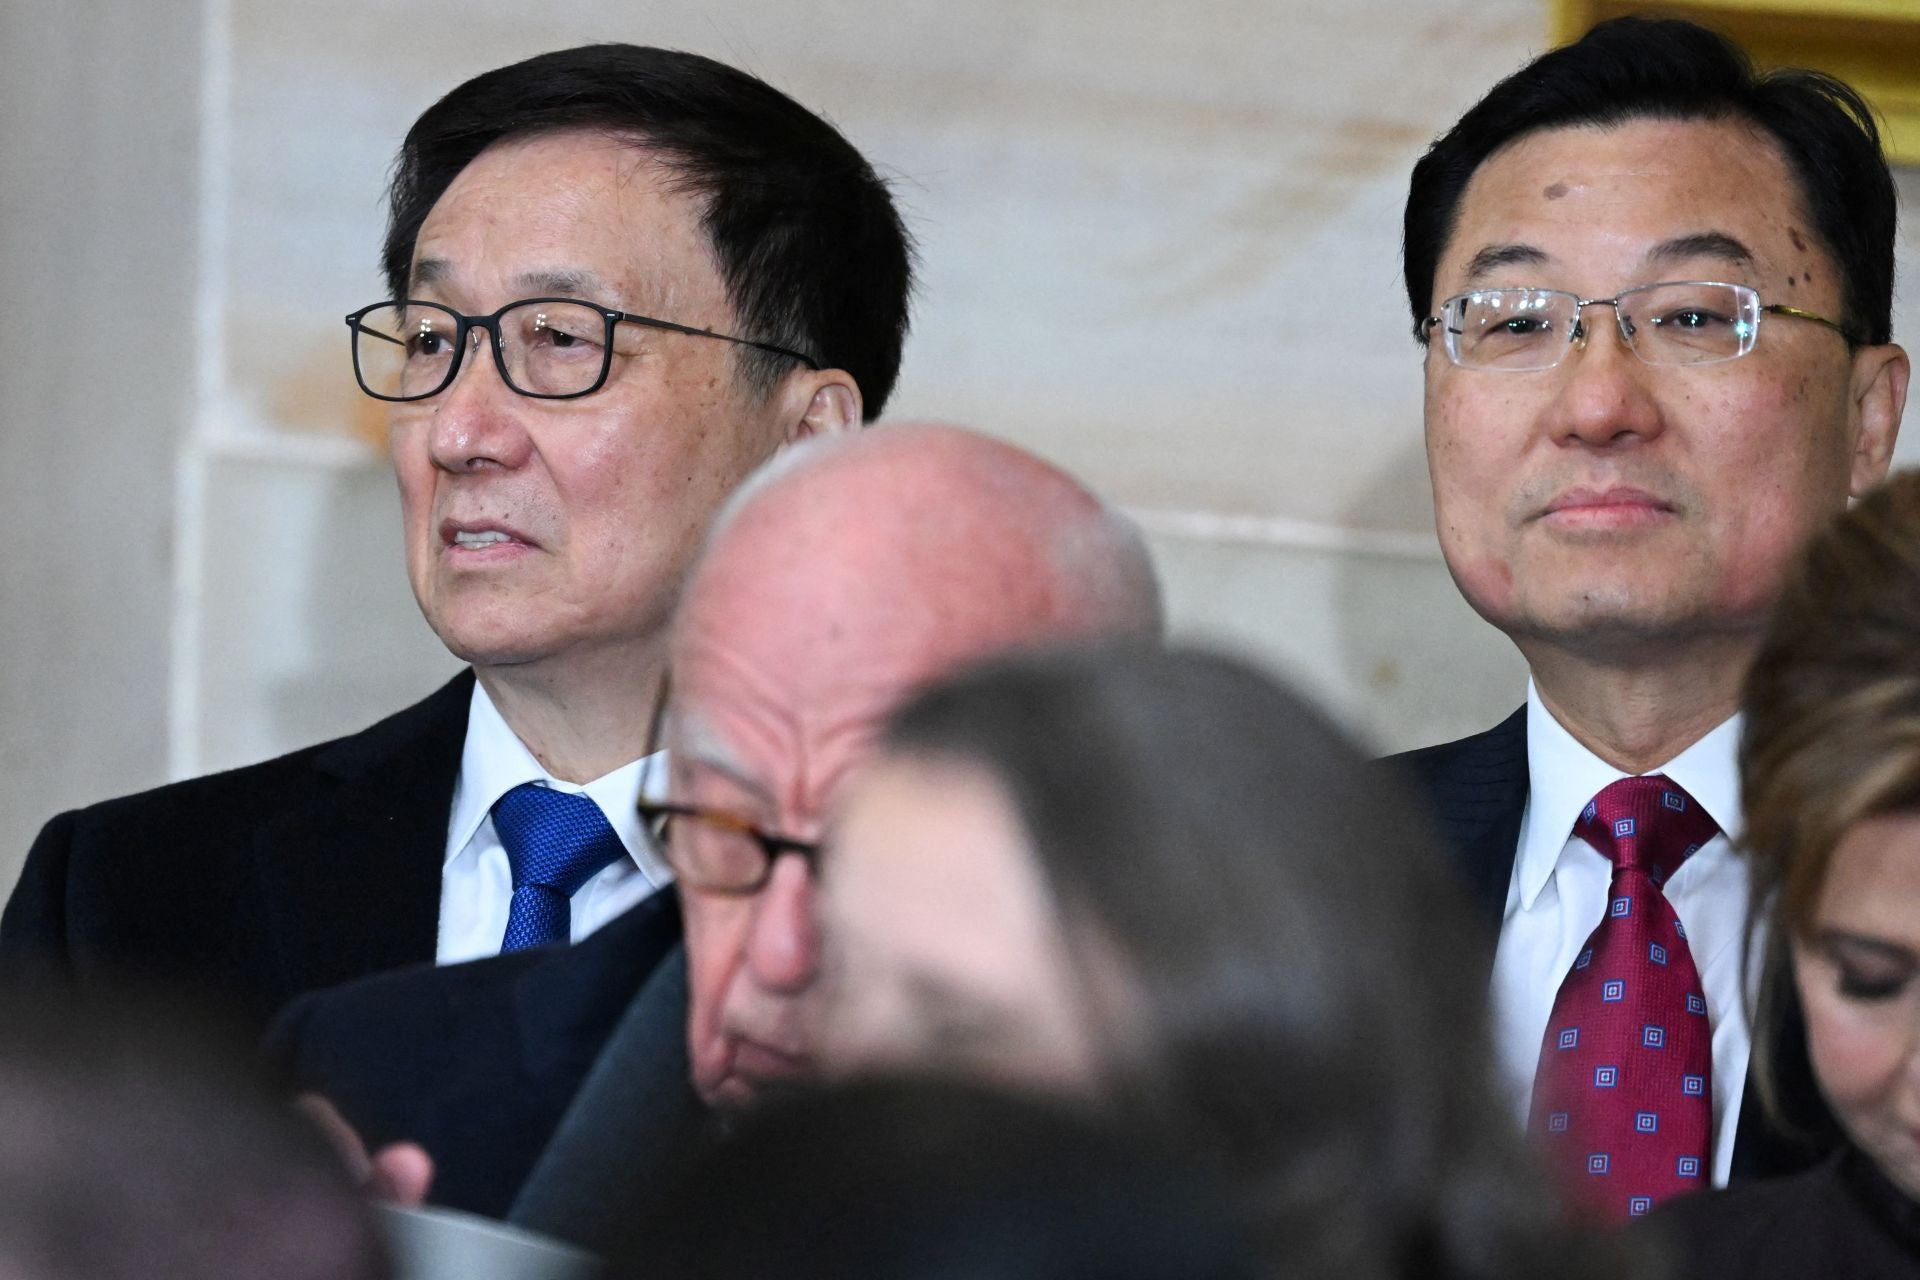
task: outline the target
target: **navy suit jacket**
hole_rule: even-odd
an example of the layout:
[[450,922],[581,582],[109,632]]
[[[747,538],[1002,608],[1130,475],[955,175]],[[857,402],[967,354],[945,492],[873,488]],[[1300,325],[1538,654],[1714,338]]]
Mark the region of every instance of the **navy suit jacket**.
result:
[[[1387,759],[1425,790],[1441,831],[1459,859],[1477,917],[1496,939],[1502,925],[1529,787],[1525,707],[1494,728],[1458,741],[1407,752]],[[1803,1025],[1795,1008],[1782,1027],[1773,1067],[1792,1125],[1811,1140],[1790,1136],[1765,1118],[1751,1072],[1743,1096],[1731,1168],[1734,1179],[1792,1173],[1814,1164],[1832,1148],[1838,1132],[1821,1098],[1805,1052]]]
[[362,732],[241,769],[190,780],[61,814],[41,830],[0,921],[0,959],[11,974],[27,970],[81,983],[127,978],[175,985],[224,1005],[258,1029],[296,994],[434,957],[447,826],[462,751],[474,676],[465,671],[431,696]]
[[[326,1095],[372,1148],[403,1139],[421,1143],[435,1161],[432,1203],[504,1218],[617,1028],[631,1026],[639,1031],[649,1069],[624,1075],[622,1093],[649,1113],[651,1140],[622,1152],[632,1162],[663,1155],[700,1113],[688,1079],[685,1045],[686,978],[677,894],[670,888],[645,899],[574,946],[540,948],[448,966],[421,965],[304,996],[287,1009],[268,1036],[267,1054],[298,1089]],[[536,1216],[529,1224],[574,1239],[566,1222]]]

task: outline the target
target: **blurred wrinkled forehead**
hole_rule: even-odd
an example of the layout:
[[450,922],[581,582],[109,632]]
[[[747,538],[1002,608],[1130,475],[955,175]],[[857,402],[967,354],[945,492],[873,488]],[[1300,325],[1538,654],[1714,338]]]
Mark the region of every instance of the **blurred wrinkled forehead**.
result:
[[1064,472],[1016,446],[956,427],[895,425],[799,448],[750,483],[722,515],[686,593],[675,631],[674,660],[679,695],[697,697],[703,678],[741,679],[740,666],[774,673],[793,690],[907,689],[976,657],[1023,645],[1157,625],[1157,596],[1139,539],[1090,492]]

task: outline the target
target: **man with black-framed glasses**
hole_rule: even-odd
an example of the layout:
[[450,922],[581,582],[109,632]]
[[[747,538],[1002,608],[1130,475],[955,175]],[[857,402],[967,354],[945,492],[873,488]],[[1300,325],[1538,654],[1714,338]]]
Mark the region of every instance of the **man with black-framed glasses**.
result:
[[[1890,336],[1895,195],[1869,107],[1844,83],[1803,70],[1757,74],[1736,46],[1693,24],[1620,19],[1520,70],[1475,105],[1416,165],[1406,208],[1405,269],[1416,339],[1424,346],[1426,439],[1441,550],[1466,600],[1519,647],[1532,673],[1524,708],[1490,732],[1400,758],[1429,785],[1498,937],[1491,982],[1500,1058],[1514,1107],[1583,1211],[1608,1221],[1637,1217],[1670,1197],[1806,1159],[1762,1120],[1749,1072],[1741,929],[1748,881],[1738,854],[1737,697],[1786,567],[1809,532],[1886,474],[1903,409],[1910,367]],[[1791,1106],[1809,1100],[1803,1071],[1770,1063]]]
[[471,672],[371,730],[261,765],[55,818],[36,843],[0,928],[0,949],[85,979],[107,973],[183,982],[225,998],[260,1023],[296,993],[415,961],[447,962],[580,939],[663,886],[671,876],[633,809],[659,762],[647,760],[646,727],[663,691],[665,625],[712,512],[750,471],[794,441],[854,430],[878,416],[894,386],[907,324],[911,246],[885,185],[858,151],[828,123],[755,77],[694,54],[610,43],[545,54],[474,77],[429,108],[406,135],[391,188],[383,262],[389,296],[348,315],[341,371],[386,405],[412,588],[429,625]]

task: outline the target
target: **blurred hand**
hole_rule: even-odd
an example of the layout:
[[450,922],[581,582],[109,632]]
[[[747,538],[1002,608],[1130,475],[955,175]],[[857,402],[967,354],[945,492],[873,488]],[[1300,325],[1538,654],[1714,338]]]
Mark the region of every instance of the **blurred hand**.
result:
[[319,1128],[340,1156],[354,1181],[371,1197],[400,1207],[417,1208],[424,1204],[434,1173],[431,1156],[418,1144],[406,1142],[392,1144],[370,1154],[362,1138],[327,1099],[317,1094],[302,1094],[293,1104]]

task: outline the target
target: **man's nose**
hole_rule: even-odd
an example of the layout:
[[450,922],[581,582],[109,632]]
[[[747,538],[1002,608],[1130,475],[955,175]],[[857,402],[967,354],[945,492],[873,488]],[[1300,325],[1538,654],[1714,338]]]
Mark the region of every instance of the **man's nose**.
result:
[[525,399],[507,387],[496,359],[491,335],[477,327],[469,332],[469,345],[453,381],[428,403],[432,416],[428,435],[429,451],[435,466],[450,472],[471,472],[492,468],[515,469],[524,463],[531,452],[531,442],[522,420]]
[[1582,311],[1580,335],[1557,371],[1563,382],[1552,404],[1548,430],[1561,442],[1596,447],[1607,447],[1656,438],[1664,429],[1663,413],[1652,382],[1661,375],[1633,353],[1612,307],[1590,304]]
[[817,919],[817,889],[810,866],[799,855],[785,854],[778,858],[757,900],[748,940],[746,961],[750,971],[761,987],[785,994],[796,994],[808,988],[819,974],[821,949]]

